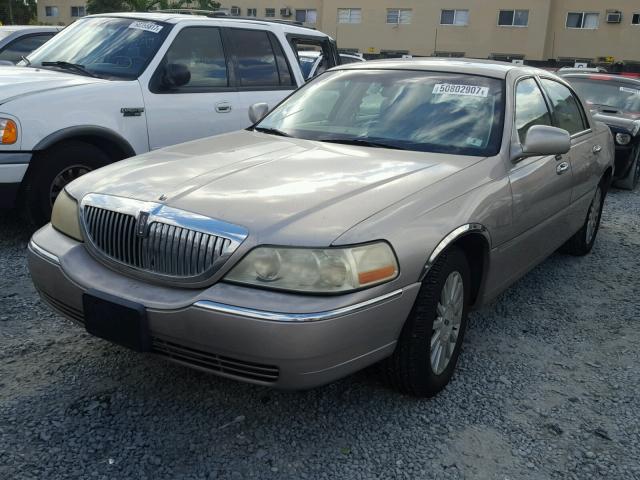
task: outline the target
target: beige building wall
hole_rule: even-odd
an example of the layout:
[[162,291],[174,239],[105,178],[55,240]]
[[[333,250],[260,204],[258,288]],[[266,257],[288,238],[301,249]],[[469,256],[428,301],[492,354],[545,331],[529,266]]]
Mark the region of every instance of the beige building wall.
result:
[[[296,20],[296,10],[315,10],[315,21],[306,24],[327,33],[336,39],[340,48],[373,54],[405,52],[417,56],[430,56],[436,54],[463,54],[468,57],[485,58],[523,57],[528,60],[567,59],[588,59],[597,60],[601,57],[612,57],[615,61],[640,62],[640,25],[632,25],[633,13],[640,13],[640,0],[227,0],[221,0],[222,8],[239,7],[241,16],[246,16],[249,8],[257,10],[257,17],[265,18],[267,8],[275,8],[275,19]],[[71,6],[84,6],[86,0],[38,0],[38,19],[41,24],[69,24],[75,19],[71,17]],[[529,11],[529,22],[527,27],[507,27],[498,25],[498,16],[501,9],[521,9]],[[599,14],[599,25],[597,29],[566,28],[567,12],[590,12]],[[468,24],[463,26],[440,25],[441,9],[463,9],[469,11]],[[411,9],[411,20],[409,24],[391,25],[386,22],[388,8]],[[361,8],[361,24],[338,23],[338,8]],[[622,22],[618,24],[606,23],[607,10],[622,11]],[[45,17],[45,6],[57,6],[58,17]],[[281,8],[289,8],[292,16],[280,17]]]
[[[40,24],[51,25],[68,25],[74,21],[79,17],[72,17],[72,7],[81,7],[86,8],[86,0],[42,0],[37,2],[37,9],[38,21]],[[58,16],[46,16],[46,7],[53,7],[57,8]]]

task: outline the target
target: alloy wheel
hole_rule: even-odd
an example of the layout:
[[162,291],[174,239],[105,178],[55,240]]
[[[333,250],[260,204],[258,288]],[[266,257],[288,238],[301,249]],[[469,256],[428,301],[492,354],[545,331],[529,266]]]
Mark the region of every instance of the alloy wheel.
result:
[[91,168],[84,165],[72,165],[64,169],[55,176],[51,184],[49,193],[50,203],[52,207],[57,197],[64,187],[77,178],[91,171]]
[[448,276],[442,288],[440,299],[437,306],[437,317],[433,323],[432,334],[430,345],[430,354],[431,368],[436,375],[442,374],[449,364],[454,352],[460,331],[464,306],[464,287],[462,275],[457,271],[453,271]]
[[596,231],[600,217],[601,207],[602,191],[600,186],[598,186],[593,200],[589,212],[586,234],[586,242],[589,243],[592,241]]

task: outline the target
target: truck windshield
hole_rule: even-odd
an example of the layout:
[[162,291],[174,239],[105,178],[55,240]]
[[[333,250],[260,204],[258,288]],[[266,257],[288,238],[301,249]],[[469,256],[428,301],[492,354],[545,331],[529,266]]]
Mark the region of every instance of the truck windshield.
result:
[[136,79],[144,70],[163,42],[171,26],[160,22],[146,21],[125,18],[103,17],[92,17],[77,21],[54,37],[41,48],[30,55],[19,65],[41,68],[67,71],[74,74],[92,76],[109,79]]
[[254,128],[258,131],[278,135],[335,143],[384,148],[478,156],[492,156],[499,152],[503,126],[504,98],[504,81],[480,76],[453,73],[401,70],[376,70],[372,68],[325,73],[292,95]]

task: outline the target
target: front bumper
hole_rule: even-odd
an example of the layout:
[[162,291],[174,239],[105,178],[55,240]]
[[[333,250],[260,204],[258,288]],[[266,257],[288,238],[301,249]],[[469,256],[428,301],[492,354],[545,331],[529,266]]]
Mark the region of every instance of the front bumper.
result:
[[0,208],[11,208],[15,206],[15,202],[17,198],[21,183],[27,170],[32,157],[31,153],[19,152],[0,152]]
[[419,283],[402,288],[377,287],[368,291],[333,297],[314,297],[279,293],[220,283],[203,290],[189,290],[152,285],[114,272],[93,259],[81,244],[59,233],[49,225],[35,233],[30,245],[28,259],[33,280],[43,299],[65,316],[79,323],[84,321],[82,294],[91,289],[145,305],[152,338],[152,352],[182,364],[219,375],[253,383],[288,389],[310,388],[328,383],[379,361],[392,353],[401,330],[417,296]]

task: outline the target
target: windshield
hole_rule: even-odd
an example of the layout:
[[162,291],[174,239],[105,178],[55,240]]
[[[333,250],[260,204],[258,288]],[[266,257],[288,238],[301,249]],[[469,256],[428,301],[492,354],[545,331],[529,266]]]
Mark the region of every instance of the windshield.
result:
[[640,112],[640,85],[636,85],[624,82],[620,82],[608,80],[600,80],[584,78],[567,78],[571,83],[579,94],[588,104],[601,105],[613,107],[617,110],[636,113]]
[[[85,74],[110,79],[135,79],[141,74],[164,40],[170,26],[157,22],[150,22],[124,18],[94,17],[77,21],[54,37],[40,49],[28,56],[29,66],[41,68],[60,69],[81,75],[84,71],[78,68],[70,69],[68,64],[80,65],[85,70]],[[24,60],[20,65],[25,65]]]
[[312,140],[349,143],[419,151],[481,156],[490,156],[498,153],[502,136],[504,83],[500,80],[471,75],[401,70],[348,70],[327,73],[296,92],[258,124],[256,129],[277,134]]

